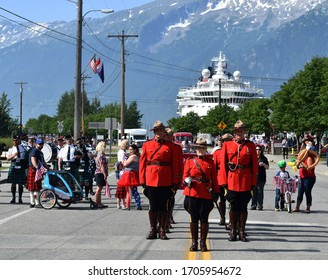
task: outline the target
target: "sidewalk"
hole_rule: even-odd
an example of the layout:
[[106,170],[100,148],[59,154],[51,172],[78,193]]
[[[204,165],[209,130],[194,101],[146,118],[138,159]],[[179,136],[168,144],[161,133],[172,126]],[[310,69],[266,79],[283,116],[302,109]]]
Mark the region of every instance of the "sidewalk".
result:
[[[321,160],[315,168],[315,172],[318,173],[328,176],[328,167],[326,163],[326,159],[325,158],[321,158]],[[276,155],[266,154],[264,155],[268,158],[270,166],[273,166],[279,162],[277,161],[283,160],[283,156],[281,155]],[[289,155],[289,157],[290,158],[286,159],[287,164],[294,156],[293,155]]]

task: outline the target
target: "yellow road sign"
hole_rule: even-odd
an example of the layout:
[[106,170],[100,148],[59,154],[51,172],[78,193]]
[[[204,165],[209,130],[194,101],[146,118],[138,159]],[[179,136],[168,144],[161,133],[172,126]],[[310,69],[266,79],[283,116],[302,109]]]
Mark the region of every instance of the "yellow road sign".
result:
[[218,124],[217,128],[218,127],[221,131],[223,130],[228,126],[222,121]]

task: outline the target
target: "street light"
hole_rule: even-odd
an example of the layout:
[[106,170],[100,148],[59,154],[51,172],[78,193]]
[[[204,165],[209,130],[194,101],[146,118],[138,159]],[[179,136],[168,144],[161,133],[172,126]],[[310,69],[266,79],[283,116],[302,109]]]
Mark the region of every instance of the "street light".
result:
[[81,95],[81,78],[82,72],[81,74],[82,52],[82,23],[85,16],[89,13],[98,11],[104,13],[112,13],[115,11],[111,9],[93,10],[86,12],[83,16],[83,0],[78,0],[76,4],[77,4],[77,18],[76,51],[76,59],[75,82],[75,90],[74,113],[74,139],[79,138],[81,133],[81,106],[82,100]]

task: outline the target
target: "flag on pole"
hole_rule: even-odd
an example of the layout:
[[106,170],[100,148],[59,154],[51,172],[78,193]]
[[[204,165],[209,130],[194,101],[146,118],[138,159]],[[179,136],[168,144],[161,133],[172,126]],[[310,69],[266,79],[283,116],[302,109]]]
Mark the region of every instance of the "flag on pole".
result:
[[104,82],[104,66],[100,59],[99,57],[96,63],[96,66],[97,72],[103,84]]
[[96,60],[96,56],[95,55],[91,58],[90,62],[90,66],[95,74],[97,74],[97,69]]

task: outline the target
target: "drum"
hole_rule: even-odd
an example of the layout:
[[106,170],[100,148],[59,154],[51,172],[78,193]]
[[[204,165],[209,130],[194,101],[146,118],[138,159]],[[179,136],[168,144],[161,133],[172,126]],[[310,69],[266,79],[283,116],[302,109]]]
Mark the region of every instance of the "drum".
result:
[[44,143],[42,150],[41,150],[44,156],[44,158],[46,162],[50,162],[56,160],[57,158],[57,148],[55,144],[50,142],[51,143]]

